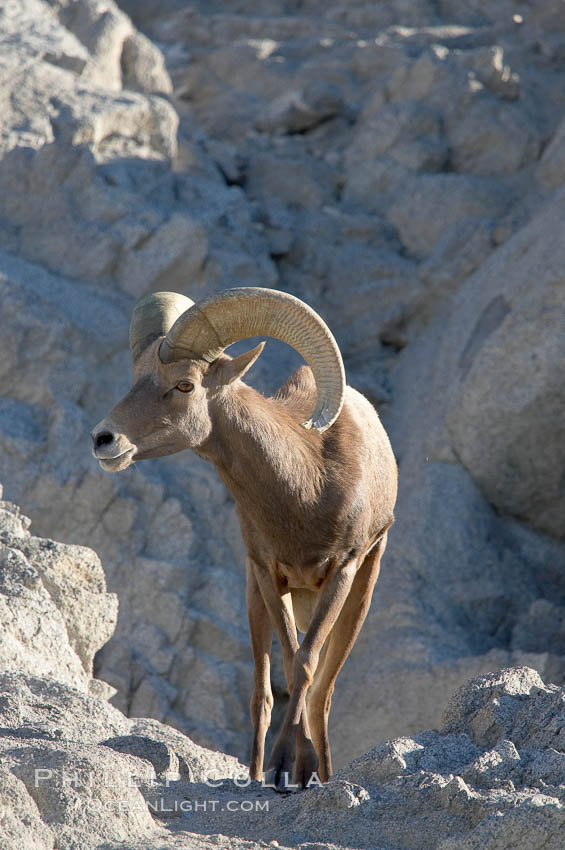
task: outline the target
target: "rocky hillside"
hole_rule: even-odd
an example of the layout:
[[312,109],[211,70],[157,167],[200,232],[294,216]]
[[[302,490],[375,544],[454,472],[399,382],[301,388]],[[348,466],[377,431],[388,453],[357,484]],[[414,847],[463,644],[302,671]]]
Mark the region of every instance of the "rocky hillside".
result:
[[331,850],[335,847],[398,850],[504,850],[508,848],[560,850],[565,822],[565,688],[544,684],[535,670],[525,667],[511,668],[473,679],[455,693],[447,705],[441,729],[403,737],[378,745],[340,771],[328,784],[286,796],[247,778],[245,766],[232,757],[203,748],[179,732],[153,719],[129,718],[103,700],[103,684],[90,678],[92,654],[112,632],[117,599],[106,593],[100,562],[91,550],[30,536],[27,521],[9,502],[0,505],[0,614],[3,638],[0,653],[0,846],[4,850],[95,850],[207,849],[237,850],[272,847]]
[[[90,455],[89,431],[129,385],[128,321],[135,299],[152,289],[180,290],[194,299],[230,285],[251,284],[278,287],[304,298],[326,318],[342,347],[349,381],[378,405],[400,463],[400,492],[397,515],[370,616],[336,689],[332,718],[335,759],[341,765],[385,739],[439,726],[448,696],[468,678],[509,666],[528,665],[556,686],[565,682],[564,363],[565,251],[565,17],[561,1],[393,0],[377,3],[212,2],[78,0],[9,0],[0,7],[0,475],[7,496],[32,517],[35,533],[96,550],[106,566],[108,587],[121,601],[115,634],[94,659],[94,675],[117,689],[111,703],[128,716],[149,716],[191,735],[197,743],[247,758],[251,668],[243,589],[243,551],[231,500],[209,467],[188,453],[143,463],[117,477],[103,473]],[[9,669],[47,676],[64,625],[73,636],[59,681],[85,690],[93,652],[110,634],[115,602],[106,602],[96,561],[75,548],[60,571],[51,564],[59,546],[30,555],[22,539],[9,556],[21,586],[41,595],[17,600],[27,624],[11,648]],[[78,600],[89,598],[96,635],[87,636],[70,601],[38,646],[33,626],[68,584]],[[249,380],[268,390],[284,379],[298,360],[271,341]],[[456,763],[454,784],[436,794],[456,809],[467,776]],[[285,693],[280,669],[275,668],[275,691]],[[473,792],[495,801],[501,790]]]

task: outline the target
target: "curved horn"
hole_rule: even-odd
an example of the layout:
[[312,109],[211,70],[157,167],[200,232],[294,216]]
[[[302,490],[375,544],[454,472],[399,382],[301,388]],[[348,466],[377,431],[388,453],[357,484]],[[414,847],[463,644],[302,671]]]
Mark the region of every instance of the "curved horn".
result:
[[328,327],[314,310],[294,296],[280,291],[257,287],[242,287],[227,290],[193,306],[177,320],[161,344],[159,355],[164,363],[186,358],[201,359],[212,362],[232,343],[250,336],[271,336],[289,344],[300,353],[312,370],[317,388],[317,402],[312,416],[301,424],[306,428],[313,427],[321,432],[330,427],[341,411],[345,389],[345,377],[342,359],[336,342]]
[[166,292],[151,293],[143,298],[135,305],[130,325],[130,347],[134,362],[146,348],[154,339],[167,334],[177,319],[181,315],[195,304],[192,300],[178,293]]

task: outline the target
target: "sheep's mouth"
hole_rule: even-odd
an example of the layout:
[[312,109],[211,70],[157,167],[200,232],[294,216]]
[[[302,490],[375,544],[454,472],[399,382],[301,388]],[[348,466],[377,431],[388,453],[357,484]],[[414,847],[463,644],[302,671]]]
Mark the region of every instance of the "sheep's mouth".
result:
[[118,472],[123,470],[131,464],[133,459],[133,455],[135,451],[135,447],[131,447],[119,455],[109,458],[98,458],[101,467],[104,471],[111,472]]

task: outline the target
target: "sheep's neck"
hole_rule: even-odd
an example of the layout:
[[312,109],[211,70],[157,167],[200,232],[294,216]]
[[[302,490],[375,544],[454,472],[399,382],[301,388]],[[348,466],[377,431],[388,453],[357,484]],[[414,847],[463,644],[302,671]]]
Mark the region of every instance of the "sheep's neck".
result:
[[241,382],[236,382],[231,389],[211,406],[213,425],[211,436],[197,452],[213,463],[220,477],[238,503],[247,509],[264,507],[266,500],[282,509],[291,501],[293,506],[314,504],[320,491],[322,477],[317,448],[320,438],[318,434],[306,431],[283,403],[263,396]]

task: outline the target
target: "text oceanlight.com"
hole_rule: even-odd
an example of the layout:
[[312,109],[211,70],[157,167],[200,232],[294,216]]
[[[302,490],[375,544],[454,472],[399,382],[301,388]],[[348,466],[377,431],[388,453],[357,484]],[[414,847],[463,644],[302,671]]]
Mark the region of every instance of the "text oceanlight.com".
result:
[[238,811],[246,813],[253,812],[269,812],[269,800],[239,800],[235,799],[223,800],[212,799],[208,800],[172,800],[161,797],[147,800],[115,799],[110,800],[90,799],[82,802],[82,807],[88,812],[100,812],[104,811],[119,812],[130,812],[146,809],[150,812],[159,815],[190,813],[212,813],[224,811]]

